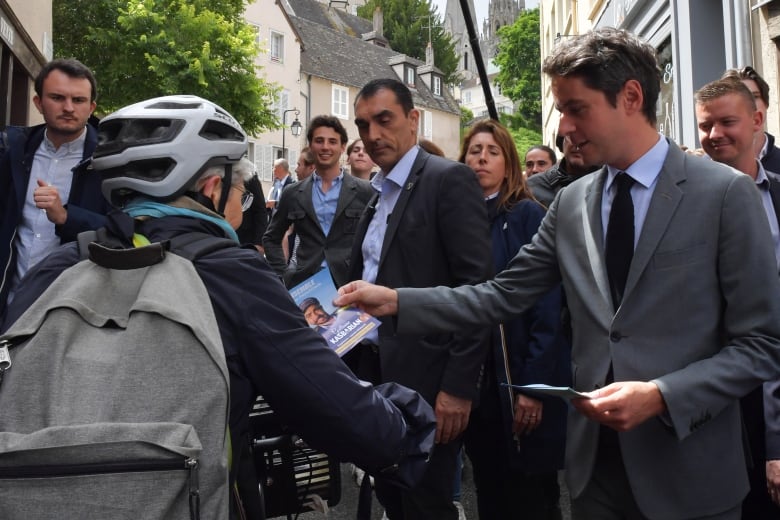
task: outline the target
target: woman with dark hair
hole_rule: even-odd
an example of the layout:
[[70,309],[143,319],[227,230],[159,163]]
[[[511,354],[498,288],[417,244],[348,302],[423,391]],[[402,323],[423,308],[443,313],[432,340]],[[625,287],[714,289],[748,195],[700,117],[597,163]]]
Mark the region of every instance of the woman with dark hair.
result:
[[[563,467],[567,406],[566,402],[556,397],[544,397],[516,392],[503,384],[520,385],[542,383],[558,386],[570,386],[570,348],[561,328],[561,288],[556,288],[538,301],[530,310],[495,328],[481,389],[480,404],[472,413],[465,437],[466,451],[472,462],[477,493],[479,514],[482,520],[497,519],[549,520],[561,518],[557,471]],[[492,252],[496,272],[503,270],[520,248],[532,239],[546,211],[533,197],[527,186],[518,154],[510,134],[501,124],[492,120],[484,120],[476,123],[465,136],[459,160],[468,165],[476,172],[485,197],[491,222]]]

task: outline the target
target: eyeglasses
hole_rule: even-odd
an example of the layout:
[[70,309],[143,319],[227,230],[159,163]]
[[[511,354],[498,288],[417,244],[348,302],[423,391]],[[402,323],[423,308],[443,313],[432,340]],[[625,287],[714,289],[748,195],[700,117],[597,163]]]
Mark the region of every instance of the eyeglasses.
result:
[[247,211],[251,206],[254,200],[254,195],[250,192],[243,186],[237,186],[235,185],[230,187],[235,189],[241,193],[241,202],[242,212]]

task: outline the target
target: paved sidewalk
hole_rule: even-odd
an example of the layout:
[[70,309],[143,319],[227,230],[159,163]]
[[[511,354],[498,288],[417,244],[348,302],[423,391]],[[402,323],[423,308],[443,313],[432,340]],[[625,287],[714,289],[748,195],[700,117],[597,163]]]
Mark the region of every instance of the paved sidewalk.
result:
[[[302,513],[298,518],[302,520],[319,520],[323,519],[336,520],[355,520],[359,489],[355,484],[351,476],[349,464],[342,464],[341,468],[342,488],[342,494],[339,504],[331,508],[327,516],[317,512]],[[478,520],[476,497],[470,463],[466,456],[463,473],[461,502],[468,520]],[[563,520],[571,520],[568,491],[562,485],[562,493],[561,504],[563,512]],[[382,520],[383,509],[375,498],[372,502],[372,520]]]

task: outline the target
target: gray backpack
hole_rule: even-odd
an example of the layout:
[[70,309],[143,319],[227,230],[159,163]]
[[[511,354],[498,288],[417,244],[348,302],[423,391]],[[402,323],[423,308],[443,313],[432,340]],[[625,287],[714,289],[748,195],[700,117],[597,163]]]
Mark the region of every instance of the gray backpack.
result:
[[[208,294],[191,261],[178,254],[177,241],[120,251],[90,243],[90,258],[66,269],[0,339],[0,414],[0,518],[5,520],[64,519],[228,519],[229,377],[219,332]],[[185,238],[187,257],[197,257],[205,252],[236,243],[197,233]]]

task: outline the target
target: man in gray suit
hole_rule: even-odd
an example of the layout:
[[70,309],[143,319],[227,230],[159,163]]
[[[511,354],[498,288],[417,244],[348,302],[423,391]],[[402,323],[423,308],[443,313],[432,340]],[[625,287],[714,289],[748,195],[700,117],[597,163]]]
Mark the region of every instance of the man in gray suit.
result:
[[[765,380],[778,377],[780,351],[780,287],[768,224],[752,179],[714,162],[686,154],[655,131],[655,109],[661,77],[653,48],[622,30],[605,28],[563,41],[543,63],[561,117],[560,132],[570,138],[590,164],[607,164],[602,170],[572,183],[558,194],[532,243],[522,249],[507,269],[485,284],[455,288],[392,290],[355,281],[345,287],[335,304],[357,303],[371,314],[397,314],[397,333],[445,330],[506,320],[528,308],[538,296],[562,281],[571,311],[573,334],[572,369],[574,386],[590,398],[573,400],[575,410],[569,417],[565,472],[573,500],[572,515],[579,519],[737,519],[748,485],[738,399]],[[622,283],[615,248],[627,242],[628,252],[621,252],[626,269]]]

